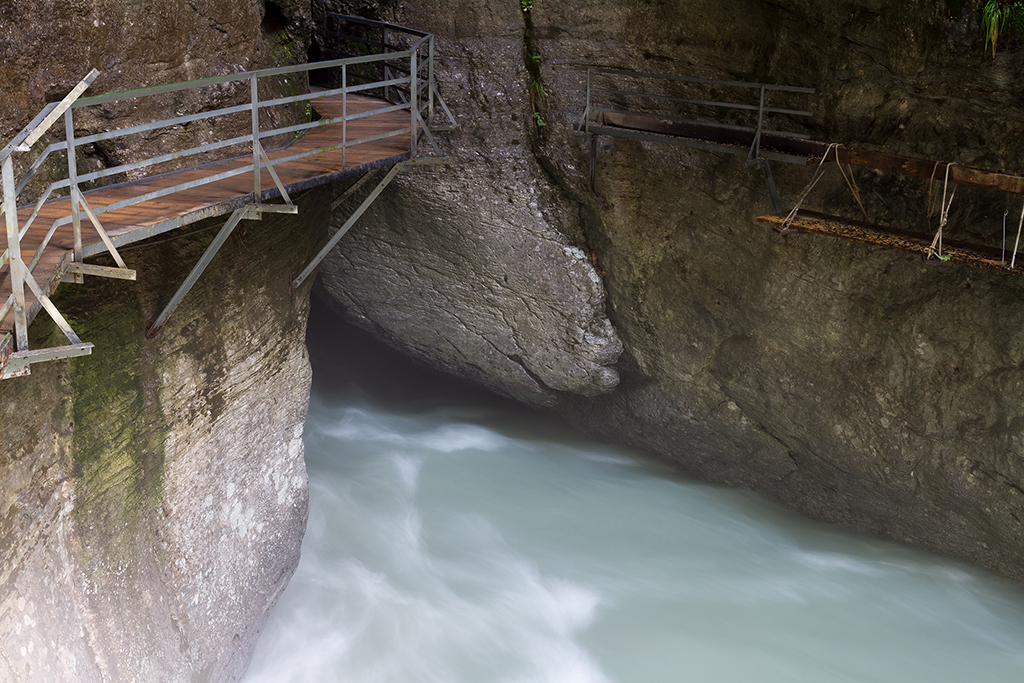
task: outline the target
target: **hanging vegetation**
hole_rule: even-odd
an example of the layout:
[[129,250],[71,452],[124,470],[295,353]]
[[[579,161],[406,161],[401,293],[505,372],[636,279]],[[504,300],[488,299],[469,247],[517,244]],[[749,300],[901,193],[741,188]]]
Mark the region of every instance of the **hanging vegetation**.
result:
[[1000,32],[1008,29],[1018,36],[1024,36],[1024,0],[987,0],[982,10],[982,22],[985,39],[985,49],[991,42],[993,58],[994,58],[998,39]]

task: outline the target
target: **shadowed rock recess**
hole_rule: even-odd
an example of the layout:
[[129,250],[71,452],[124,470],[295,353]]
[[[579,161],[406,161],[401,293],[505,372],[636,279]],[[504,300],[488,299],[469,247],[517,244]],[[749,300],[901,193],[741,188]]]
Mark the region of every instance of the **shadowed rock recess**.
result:
[[[324,196],[314,190],[299,200],[300,216],[266,216],[262,222],[243,221],[155,340],[146,341],[145,332],[227,217],[190,225],[186,237],[165,236],[121,250],[128,266],[138,271],[138,283],[88,277],[85,285],[63,285],[53,300],[82,338],[96,345],[90,357],[34,365],[32,375],[0,383],[0,681],[168,682],[233,681],[242,676],[266,616],[295,569],[306,521],[308,492],[301,439],[311,376],[304,340],[309,288],[290,292],[289,277],[325,238]],[[279,64],[306,55],[309,3],[186,0],[155,3],[99,1],[91,3],[6,3],[2,11],[0,131],[5,140],[27,123],[48,98],[62,97],[92,66],[102,71],[92,94]],[[131,144],[86,150],[82,166],[132,158]],[[44,313],[30,328],[33,348],[62,342]],[[140,102],[136,114],[155,120],[168,116],[164,101]],[[168,134],[203,139],[205,130],[181,128]],[[267,30],[262,15],[273,4],[278,22]]]
[[[600,139],[596,197],[589,189],[588,141],[572,134],[583,108],[586,65],[817,87],[798,107],[814,110],[814,119],[786,119],[783,126],[821,140],[1011,172],[1024,171],[1020,74],[1024,56],[1019,42],[1002,46],[994,59],[982,49],[979,3],[968,3],[957,17],[944,2],[701,0],[678,2],[615,0],[535,0],[526,14],[517,2],[419,0],[380,4],[383,17],[436,33],[440,86],[462,128],[445,139],[453,161],[448,168],[405,173],[343,241],[344,248],[324,267],[323,286],[346,316],[401,350],[505,394],[555,410],[597,437],[650,449],[697,478],[756,489],[807,514],[975,562],[1018,580],[1024,579],[1024,461],[1023,283],[1019,279],[821,237],[779,235],[752,219],[771,210],[763,179],[739,157],[620,139]],[[871,220],[931,236],[925,221],[929,182],[854,170]],[[946,236],[998,243],[1004,210],[1020,211],[1020,199],[961,187],[952,208]],[[845,182],[833,167],[804,206],[859,218]],[[774,164],[784,204],[792,205],[814,168]]]

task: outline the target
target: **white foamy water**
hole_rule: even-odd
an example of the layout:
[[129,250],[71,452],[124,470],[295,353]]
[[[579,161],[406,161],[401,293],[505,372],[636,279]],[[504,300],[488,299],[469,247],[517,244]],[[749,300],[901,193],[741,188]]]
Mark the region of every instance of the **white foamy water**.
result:
[[964,564],[810,522],[751,495],[674,478],[635,461],[630,454],[531,423],[529,416],[502,413],[482,405],[382,407],[353,394],[326,393],[315,390],[305,436],[310,482],[310,518],[299,567],[264,632],[245,682],[444,683],[1006,683],[1024,681],[1024,589]]

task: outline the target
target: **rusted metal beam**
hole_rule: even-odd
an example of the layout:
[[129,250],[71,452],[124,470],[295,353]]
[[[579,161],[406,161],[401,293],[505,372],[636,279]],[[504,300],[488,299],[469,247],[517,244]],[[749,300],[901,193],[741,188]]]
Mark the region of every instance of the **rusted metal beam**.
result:
[[[787,227],[785,232],[800,232],[824,235],[915,254],[928,258],[931,238],[839,217],[801,210]],[[964,264],[984,269],[1019,275],[1024,275],[1024,268],[1012,268],[1009,259],[1003,256],[999,250],[958,242],[943,241],[943,259],[930,258],[929,263],[940,264],[947,262]],[[788,213],[758,216],[757,221],[771,225],[782,232]]]

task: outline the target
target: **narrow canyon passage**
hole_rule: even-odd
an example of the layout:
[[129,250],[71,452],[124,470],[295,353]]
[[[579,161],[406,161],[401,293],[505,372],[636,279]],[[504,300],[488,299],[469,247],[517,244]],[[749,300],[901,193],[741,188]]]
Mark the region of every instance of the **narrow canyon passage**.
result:
[[246,679],[249,683],[296,681],[449,681],[624,682],[843,681],[942,682],[1020,680],[1024,674],[1024,589],[971,566],[808,521],[750,494],[687,481],[657,468],[622,450],[589,441],[531,413],[424,372],[386,350],[359,348],[362,332],[342,327],[317,305],[309,324],[315,388],[305,437],[310,478],[310,520],[299,569],[270,619]]

